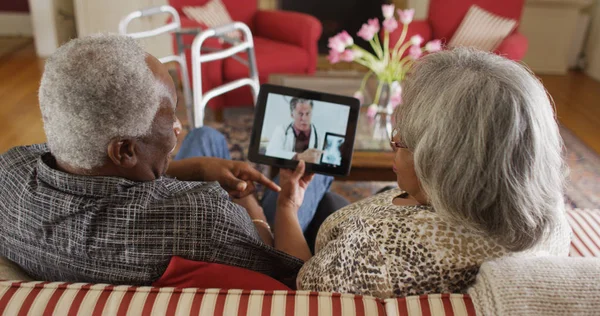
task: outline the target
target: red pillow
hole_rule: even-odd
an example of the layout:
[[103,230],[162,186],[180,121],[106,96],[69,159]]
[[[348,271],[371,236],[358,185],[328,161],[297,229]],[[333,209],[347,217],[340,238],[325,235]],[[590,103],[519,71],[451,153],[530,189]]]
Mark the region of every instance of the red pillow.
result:
[[291,290],[290,288],[275,279],[261,273],[246,269],[228,265],[195,261],[190,260],[175,256],[171,258],[167,268],[161,277],[151,285],[161,287],[200,288],[204,289],[209,288],[231,289],[254,290]]

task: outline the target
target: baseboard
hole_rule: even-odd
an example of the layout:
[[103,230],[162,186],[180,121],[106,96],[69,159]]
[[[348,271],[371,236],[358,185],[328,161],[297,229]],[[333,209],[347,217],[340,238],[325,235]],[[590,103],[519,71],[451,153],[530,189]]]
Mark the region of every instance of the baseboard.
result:
[[585,73],[589,76],[597,81],[600,81],[600,72],[597,71],[593,69],[589,69],[589,68],[585,70]]
[[7,12],[0,12],[0,36],[33,36],[33,31],[30,14],[29,13]]

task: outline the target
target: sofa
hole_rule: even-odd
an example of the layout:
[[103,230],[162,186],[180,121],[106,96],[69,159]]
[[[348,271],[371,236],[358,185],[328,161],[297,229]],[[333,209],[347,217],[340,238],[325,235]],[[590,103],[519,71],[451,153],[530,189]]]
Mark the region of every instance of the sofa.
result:
[[[409,26],[407,36],[407,40],[413,36],[418,34],[422,36],[425,42],[435,39],[440,39],[444,43],[448,43],[458,28],[469,9],[472,5],[476,5],[485,10],[499,16],[520,21],[524,5],[524,0],[507,0],[503,1],[493,0],[430,0],[429,4],[428,17],[424,20],[415,20]],[[516,29],[496,48],[495,53],[512,60],[519,61],[524,57],[528,47],[528,39]],[[401,36],[402,28],[398,28],[394,32],[390,33],[390,45],[393,46]]]
[[[299,291],[276,291],[221,289],[207,289],[116,285],[33,281],[10,261],[0,257],[0,315],[221,315],[308,315],[312,316],[339,315],[478,315],[477,311],[483,308],[467,294],[442,293],[382,300],[374,297],[347,294]],[[600,210],[573,209],[568,211],[568,218],[573,230],[570,257],[600,257]],[[572,302],[569,296],[588,296],[600,297],[600,282],[591,281],[599,285],[593,288],[564,289]],[[600,277],[600,258],[591,258],[591,264],[596,274]],[[597,306],[596,299],[586,305],[564,303],[567,308]],[[534,288],[556,288],[556,283],[535,284]],[[561,275],[556,275],[554,279],[563,280]],[[529,307],[538,305],[526,302]],[[549,305],[540,302],[540,306]],[[520,277],[516,282],[526,278]],[[542,273],[540,277],[548,277]],[[516,302],[520,300],[509,298]]]

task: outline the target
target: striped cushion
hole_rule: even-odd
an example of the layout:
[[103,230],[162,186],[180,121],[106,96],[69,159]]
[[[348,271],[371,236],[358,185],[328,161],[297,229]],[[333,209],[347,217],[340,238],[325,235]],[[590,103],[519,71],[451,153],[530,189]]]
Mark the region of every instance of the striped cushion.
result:
[[419,316],[423,315],[438,316],[453,315],[457,316],[472,315],[476,315],[473,303],[468,295],[456,294],[428,294],[430,295],[413,296],[397,299],[385,299],[386,315],[391,316]]
[[337,315],[385,315],[383,301],[372,297],[366,297],[344,294],[319,293],[303,291],[294,292],[280,291],[251,291],[210,289],[206,290],[171,288],[117,286],[103,284],[28,282],[0,281],[0,315],[50,315],[54,313],[58,315],[254,315],[289,315],[293,316],[308,315],[330,316]]
[[573,232],[569,255],[573,257],[600,257],[600,209],[574,209],[567,212],[569,222]]
[[[220,0],[212,0],[202,6],[185,6],[181,9],[188,18],[204,24],[211,28],[227,24],[234,22],[233,21],[226,8]],[[237,31],[226,34],[227,36],[238,39],[241,39],[241,33]]]
[[484,10],[475,5],[472,5],[457,30],[448,44],[448,46],[453,47],[461,46],[470,47],[486,51],[492,51],[499,46],[502,41],[513,31],[517,24],[516,20],[509,19],[498,16]]

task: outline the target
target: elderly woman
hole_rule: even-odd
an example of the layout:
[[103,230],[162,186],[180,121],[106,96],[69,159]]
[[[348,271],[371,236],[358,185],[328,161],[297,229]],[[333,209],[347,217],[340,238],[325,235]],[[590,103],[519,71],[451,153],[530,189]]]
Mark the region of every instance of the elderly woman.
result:
[[[564,212],[563,185],[565,167],[561,153],[561,140],[550,101],[541,83],[524,66],[492,54],[465,49],[456,49],[429,55],[419,60],[404,83],[403,104],[395,110],[395,127],[391,142],[395,152],[393,167],[400,190],[390,190],[346,207],[330,216],[318,232],[315,256],[305,263],[297,279],[298,289],[373,295],[380,298],[386,298],[429,293],[464,292],[473,282],[480,266],[484,261],[503,256],[530,255],[568,255],[570,231]],[[311,257],[304,247],[297,246],[295,255],[305,259]]]

